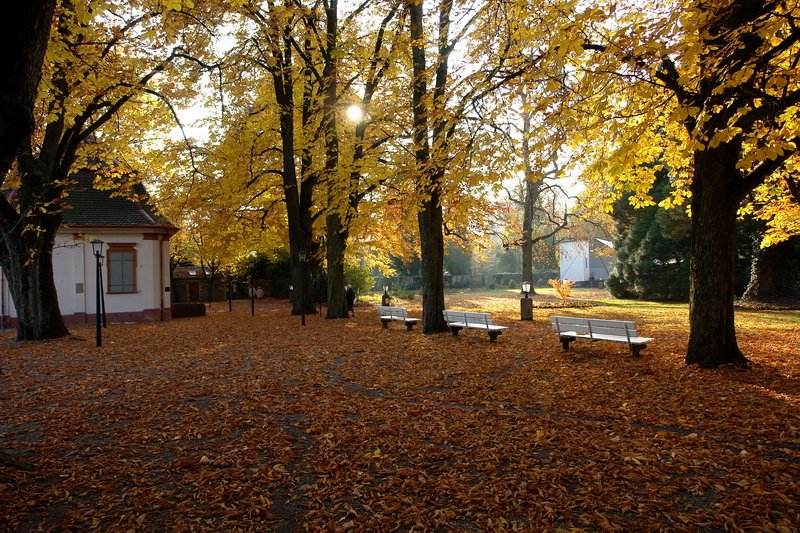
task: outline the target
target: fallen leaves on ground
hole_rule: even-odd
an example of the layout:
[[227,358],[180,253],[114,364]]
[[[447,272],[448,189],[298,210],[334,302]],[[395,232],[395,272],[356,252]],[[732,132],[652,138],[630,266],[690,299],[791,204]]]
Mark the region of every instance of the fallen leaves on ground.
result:
[[798,312],[739,313],[739,344],[755,364],[747,371],[725,368],[713,371],[687,367],[682,363],[687,333],[685,306],[652,306],[634,317],[631,309],[609,305],[561,311],[584,315],[637,319],[644,334],[658,340],[633,359],[621,344],[576,342],[564,353],[546,318],[552,311],[538,309],[532,322],[518,322],[518,300],[448,296],[448,307],[491,311],[508,330],[493,344],[480,330],[427,336],[395,324],[384,330],[370,306],[357,306],[354,319],[327,320],[311,315],[303,328],[284,302],[265,300],[250,317],[249,302],[238,302],[230,314],[225,303],[214,303],[208,316],[153,324],[108,325],[102,348],[95,348],[92,326],[73,327],[71,338],[35,343],[14,343],[10,332],[0,333],[0,449],[37,469],[32,472],[2,469],[13,481],[0,485],[0,530],[217,531],[279,530],[380,531],[441,530],[704,530],[796,531],[800,529],[800,372]]

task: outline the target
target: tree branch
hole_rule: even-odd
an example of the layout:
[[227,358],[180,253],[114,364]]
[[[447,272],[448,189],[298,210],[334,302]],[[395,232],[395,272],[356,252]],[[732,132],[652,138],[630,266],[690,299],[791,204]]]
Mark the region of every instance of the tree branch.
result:
[[[787,160],[795,155],[798,151],[787,151],[773,159],[764,161],[746,175],[744,175],[742,180],[739,185],[739,190],[740,198],[743,198],[763,182],[783,165]],[[800,136],[787,140],[797,146],[800,142]]]

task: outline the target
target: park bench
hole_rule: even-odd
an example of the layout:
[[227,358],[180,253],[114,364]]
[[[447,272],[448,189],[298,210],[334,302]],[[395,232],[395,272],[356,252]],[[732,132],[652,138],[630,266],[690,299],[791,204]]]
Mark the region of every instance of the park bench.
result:
[[387,328],[389,323],[392,321],[402,321],[406,326],[408,331],[411,331],[414,325],[421,320],[418,318],[409,318],[406,309],[402,307],[381,306],[381,305],[377,307],[377,311],[384,328]]
[[633,356],[639,356],[641,349],[646,348],[647,344],[655,340],[654,338],[640,337],[637,332],[635,323],[630,321],[624,321],[588,318],[557,316],[550,316],[552,328],[558,332],[559,338],[565,351],[569,349],[569,343],[579,339],[588,339],[594,341],[604,341],[626,343]]
[[500,326],[492,323],[492,318],[490,313],[443,310],[444,318],[452,335],[457,336],[460,330],[466,328],[481,329],[487,331],[491,341],[495,341],[497,336],[501,334],[503,330],[508,329],[506,326]]

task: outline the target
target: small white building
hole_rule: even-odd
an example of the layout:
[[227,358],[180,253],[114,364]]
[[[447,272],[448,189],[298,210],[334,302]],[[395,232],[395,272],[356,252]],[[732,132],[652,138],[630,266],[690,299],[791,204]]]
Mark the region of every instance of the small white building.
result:
[[597,238],[583,240],[566,240],[559,242],[559,256],[560,280],[571,280],[579,283],[584,282],[605,280],[614,268],[617,262],[617,258],[611,241]]
[[[169,240],[179,229],[158,215],[147,203],[147,192],[141,184],[134,186],[132,191],[140,201],[91,187],[95,175],[82,171],[70,176],[76,183],[69,188],[69,194],[63,201],[64,207],[62,225],[57,233],[53,253],[54,280],[57,290],[60,309],[67,324],[95,322],[97,268],[90,241],[96,239],[104,242],[102,265],[102,288],[107,320],[111,322],[130,322],[161,321],[170,319],[170,287]],[[16,314],[7,281],[0,270],[0,328],[16,327]]]

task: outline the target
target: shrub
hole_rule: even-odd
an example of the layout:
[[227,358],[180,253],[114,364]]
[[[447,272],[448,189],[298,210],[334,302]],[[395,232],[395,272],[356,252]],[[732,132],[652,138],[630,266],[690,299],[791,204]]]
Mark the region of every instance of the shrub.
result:
[[393,299],[407,300],[412,301],[416,298],[416,292],[414,291],[403,288],[399,288],[397,289],[391,289],[390,294]]
[[350,264],[346,263],[344,271],[345,282],[351,285],[357,294],[361,294],[371,291],[374,287],[375,282],[371,273],[371,269],[365,266],[358,264]]
[[636,294],[631,288],[621,271],[622,270],[618,265],[617,269],[612,272],[605,281],[605,286],[613,297],[620,299],[630,299],[638,297]]
[[574,281],[570,280],[564,280],[550,279],[548,282],[555,290],[559,297],[564,301],[570,296],[571,289],[575,283]]

